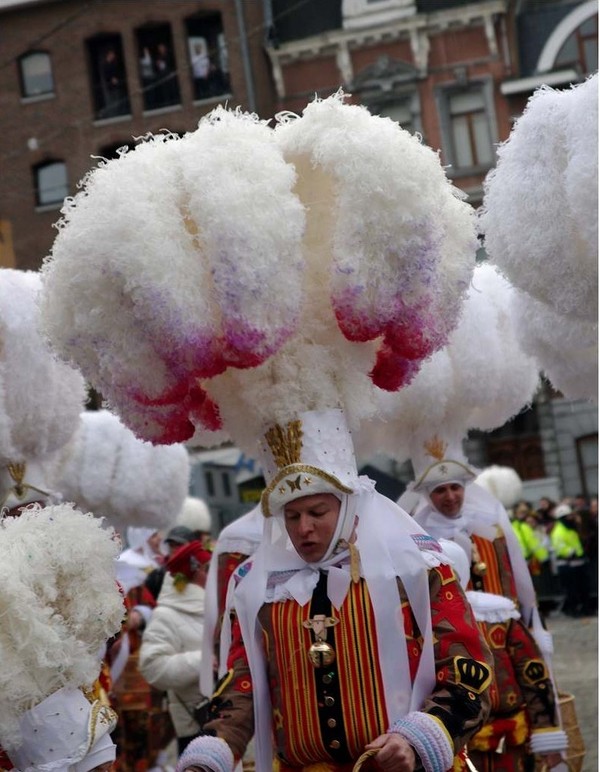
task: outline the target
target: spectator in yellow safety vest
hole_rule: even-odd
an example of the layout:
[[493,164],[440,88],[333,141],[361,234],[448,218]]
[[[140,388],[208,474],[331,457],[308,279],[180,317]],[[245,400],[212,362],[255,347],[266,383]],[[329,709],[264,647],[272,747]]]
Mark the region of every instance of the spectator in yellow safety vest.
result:
[[560,581],[565,594],[565,598],[562,608],[562,612],[570,616],[586,616],[590,614],[589,601],[589,585],[587,573],[587,562],[577,528],[576,515],[569,504],[561,504],[553,509],[553,516],[556,522],[550,534],[552,545],[556,555]]
[[513,512],[512,527],[516,535],[532,576],[536,576],[540,574],[542,564],[549,560],[549,552],[542,542],[539,535],[526,519],[533,513],[532,507],[527,501],[521,500],[516,505]]

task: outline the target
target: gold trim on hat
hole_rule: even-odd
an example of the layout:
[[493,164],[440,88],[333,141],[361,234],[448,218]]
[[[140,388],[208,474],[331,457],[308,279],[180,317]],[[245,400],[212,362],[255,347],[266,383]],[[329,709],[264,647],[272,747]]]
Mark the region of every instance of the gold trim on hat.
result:
[[[475,479],[476,475],[471,469],[462,462],[450,459],[444,459],[442,460],[437,460],[428,466],[419,479],[414,483],[413,490],[415,490],[422,484],[429,473],[435,468],[440,466],[444,463],[457,465],[466,471],[471,478]],[[443,485],[444,483],[440,481],[439,485]]]
[[294,464],[298,464],[301,460],[302,440],[302,423],[300,419],[296,419],[287,423],[284,428],[281,424],[276,424],[268,429],[264,436],[267,443],[270,449],[278,469]]
[[263,515],[267,517],[273,516],[268,503],[270,496],[281,482],[285,478],[294,474],[298,475],[294,479],[290,481],[290,491],[297,490],[301,492],[305,486],[306,490],[303,495],[311,495],[310,487],[314,482],[311,477],[305,475],[310,475],[318,477],[329,484],[341,493],[350,494],[354,493],[353,489],[345,485],[335,476],[317,467],[304,464],[296,463],[288,465],[280,470],[269,484],[263,491],[261,498],[261,507]]

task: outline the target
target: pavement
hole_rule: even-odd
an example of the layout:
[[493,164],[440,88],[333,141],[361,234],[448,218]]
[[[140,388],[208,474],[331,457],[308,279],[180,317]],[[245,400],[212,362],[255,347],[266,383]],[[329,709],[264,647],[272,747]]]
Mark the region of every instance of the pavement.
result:
[[555,682],[559,691],[574,695],[577,718],[586,749],[581,772],[598,772],[598,620],[596,616],[577,618],[568,617],[557,611],[553,611],[546,618],[546,624],[553,637],[554,650],[553,667]]

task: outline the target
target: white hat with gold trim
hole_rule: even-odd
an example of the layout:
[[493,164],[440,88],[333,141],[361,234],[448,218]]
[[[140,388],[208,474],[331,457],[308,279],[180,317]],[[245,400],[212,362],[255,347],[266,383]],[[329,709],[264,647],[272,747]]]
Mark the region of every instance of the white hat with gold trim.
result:
[[286,503],[300,497],[319,493],[352,494],[358,483],[358,473],[352,440],[343,411],[339,408],[300,413],[298,417],[284,425],[278,424],[272,425],[263,435],[260,446],[260,456],[267,485],[262,495],[261,502],[263,514],[268,517],[280,511]]
[[436,435],[423,442],[420,452],[413,455],[412,460],[415,476],[415,481],[411,486],[412,491],[429,493],[440,485],[455,482],[463,486],[474,481],[476,473],[469,465],[459,444],[450,445]]
[[113,710],[97,700],[90,702],[80,689],[62,688],[22,715],[20,721],[22,743],[15,751],[9,751],[9,758],[18,769],[30,772],[53,769],[65,772],[85,772],[107,762],[114,762],[117,750],[109,734],[116,726],[117,716]]

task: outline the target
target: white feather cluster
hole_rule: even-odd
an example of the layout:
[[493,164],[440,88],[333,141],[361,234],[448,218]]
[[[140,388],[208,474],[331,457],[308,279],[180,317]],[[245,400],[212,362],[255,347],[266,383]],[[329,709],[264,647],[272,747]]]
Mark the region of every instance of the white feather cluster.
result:
[[291,333],[300,301],[300,243],[305,214],[291,190],[295,179],[294,168],[285,163],[274,142],[273,132],[255,117],[218,108],[183,139],[167,136],[149,137],[118,159],[103,163],[86,177],[83,191],[65,205],[51,259],[43,268],[45,287],[43,313],[46,330],[60,355],[78,366],[140,438],[172,442],[190,437],[190,419],[211,424],[197,377],[211,377],[231,365],[258,364],[277,348]]
[[544,87],[534,92],[523,114],[515,124],[508,140],[499,148],[497,167],[487,176],[480,223],[485,236],[485,246],[491,260],[497,264],[515,286],[529,293],[536,299],[547,304],[564,317],[595,323],[598,315],[598,76],[594,75],[581,84],[562,91]]
[[40,312],[37,304],[41,286],[41,278],[38,272],[0,269],[0,466],[12,462],[45,457],[64,445],[76,429],[86,394],[84,381],[80,373],[58,360],[48,347],[39,331]]
[[521,479],[516,470],[511,467],[497,465],[493,465],[482,470],[476,478],[474,482],[486,490],[502,503],[506,509],[513,507],[523,494],[523,484]]
[[597,399],[598,385],[597,321],[598,305],[598,76],[594,75],[581,84],[564,91],[543,88],[536,91],[507,141],[500,149],[498,167],[487,176],[480,220],[489,256],[522,292],[514,303],[521,345],[537,362],[556,388],[568,398]]
[[436,435],[457,448],[470,429],[491,430],[500,426],[530,404],[540,381],[536,362],[520,348],[515,320],[511,313],[511,299],[515,291],[494,266],[484,263],[476,267],[459,323],[447,346],[426,362],[412,383],[399,394],[384,395],[379,401],[381,418],[360,429],[356,442],[361,455],[376,451],[385,452],[400,460],[421,455],[423,443]]
[[444,344],[456,320],[475,263],[474,213],[447,180],[436,154],[390,120],[371,116],[365,108],[348,105],[342,93],[310,104],[301,117],[280,117],[273,131],[255,117],[218,108],[185,138],[151,137],[117,160],[106,162],[87,176],[83,191],[65,206],[58,236],[43,271],[45,285],[43,315],[46,331],[62,357],[74,362],[107,399],[110,406],[139,437],[162,443],[192,440],[198,444],[214,444],[227,435],[251,455],[264,426],[308,410],[345,407],[350,425],[375,410],[371,381],[393,391],[412,380],[423,359]]
[[59,505],[43,508],[33,505],[16,518],[6,518],[0,521],[0,615],[0,745],[9,750],[21,744],[18,720],[20,715],[63,686],[89,687],[98,676],[101,650],[107,639],[118,631],[124,614],[124,604],[115,579],[115,561],[121,546],[112,529],[103,529],[101,520],[74,510],[73,505]]
[[551,306],[536,300],[526,293],[518,293],[513,300],[515,317],[518,326],[520,343],[525,351],[536,359],[539,366],[557,390],[570,399],[598,400],[598,323],[574,319],[557,313]]
[[78,430],[69,444],[58,454],[52,473],[52,484],[62,495],[64,500],[75,502],[78,508],[107,518],[110,523],[121,532],[127,527],[151,527],[162,529],[171,525],[182,508],[189,490],[190,468],[189,453],[184,445],[156,446],[138,439],[110,410],[83,411]]

